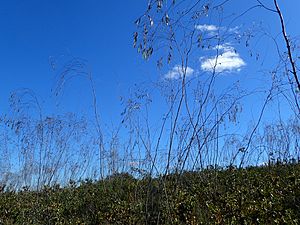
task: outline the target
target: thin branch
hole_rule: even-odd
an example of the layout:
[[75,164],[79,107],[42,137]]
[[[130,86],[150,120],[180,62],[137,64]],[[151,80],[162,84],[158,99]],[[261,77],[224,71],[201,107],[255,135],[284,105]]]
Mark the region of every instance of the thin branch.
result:
[[281,27],[282,34],[284,38],[286,44],[288,56],[292,69],[291,73],[293,74],[295,81],[299,90],[300,90],[300,82],[298,78],[297,71],[294,59],[293,58],[292,52],[291,45],[290,41],[286,32],[285,22],[284,21],[283,16],[279,7],[277,0],[274,0],[274,4],[276,8],[276,11],[280,19]]

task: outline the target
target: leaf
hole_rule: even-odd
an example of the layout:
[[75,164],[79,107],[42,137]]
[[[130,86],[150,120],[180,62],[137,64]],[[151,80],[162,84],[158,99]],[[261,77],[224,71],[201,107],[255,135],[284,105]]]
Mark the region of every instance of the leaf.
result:
[[162,0],[157,0],[157,9],[160,10],[161,10],[162,6]]
[[142,52],[142,55],[144,59],[147,59],[148,57],[148,52],[145,48]]
[[157,66],[160,70],[163,66],[163,62],[162,64],[163,58],[162,56],[158,61],[157,59]]
[[151,46],[148,50],[148,57],[152,55],[153,51],[153,48]]
[[137,42],[138,36],[138,32],[135,32],[134,35],[134,41],[133,46],[135,49]]
[[153,19],[149,16],[148,16],[150,24],[151,27],[152,25],[153,27],[154,23]]
[[202,43],[202,34],[199,34],[197,38],[198,47],[200,47],[201,41]]
[[149,49],[145,49],[142,51],[142,55],[144,59],[148,59],[152,54],[153,52],[153,48],[151,47],[147,48]]
[[138,26],[140,24],[141,20],[141,18],[138,18],[135,22],[136,25]]
[[140,44],[137,50],[138,53],[140,53],[142,49],[142,45]]
[[149,1],[147,9],[147,11],[150,11],[152,7],[150,1]]
[[167,27],[169,25],[170,19],[167,13],[165,16],[165,20]]
[[172,56],[170,52],[169,51],[168,56],[167,60],[168,64],[170,64]]

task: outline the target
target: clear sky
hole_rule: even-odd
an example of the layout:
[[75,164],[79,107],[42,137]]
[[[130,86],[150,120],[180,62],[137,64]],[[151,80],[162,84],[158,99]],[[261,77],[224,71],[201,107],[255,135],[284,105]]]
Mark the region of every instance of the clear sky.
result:
[[[0,13],[0,26],[1,30],[0,45],[0,76],[1,80],[0,99],[0,109],[2,114],[8,112],[8,99],[11,92],[19,88],[31,88],[43,101],[43,106],[49,114],[64,111],[83,111],[87,107],[91,107],[90,94],[86,81],[76,80],[68,86],[63,97],[59,100],[61,104],[60,110],[56,108],[51,93],[58,71],[52,71],[49,59],[56,59],[58,63],[65,56],[73,56],[86,59],[93,73],[95,81],[101,114],[107,124],[112,122],[120,115],[122,108],[118,97],[127,95],[128,91],[141,82],[146,82],[156,81],[163,76],[176,74],[176,61],[163,71],[158,71],[151,60],[147,62],[143,61],[132,47],[135,19],[144,12],[147,2],[140,0],[116,1],[88,0],[81,1],[57,0],[45,1],[31,0],[27,1],[15,0],[1,2]],[[226,60],[226,56],[232,56],[241,63],[233,67],[235,71],[234,75],[224,76],[223,80],[224,84],[229,84],[234,77],[248,77],[257,72],[258,68],[253,59],[250,59],[247,50],[240,48],[238,55],[234,55],[232,46],[221,46]],[[250,12],[232,27],[244,24],[250,24],[254,21],[262,21],[267,29],[275,36],[279,31],[278,17],[263,9],[257,9]],[[300,7],[300,1],[296,0],[282,1],[279,2],[286,20],[288,33],[294,36],[299,34],[299,28],[298,15]],[[241,12],[257,2],[253,0],[242,1],[238,0],[233,0],[225,10]],[[201,64],[190,66],[193,71],[205,71],[209,56]],[[257,48],[272,45],[269,39],[266,43],[262,39]],[[207,22],[199,25],[199,30],[206,29],[203,25],[215,25]],[[264,50],[264,57],[270,59],[268,50]],[[253,77],[253,83],[248,84],[254,86],[257,77]],[[271,1],[263,1],[272,8]],[[209,59],[214,59],[212,54]],[[239,45],[234,47],[239,49]],[[282,41],[280,36],[278,40]]]
[[[145,77],[143,62],[132,47],[132,36],[135,28],[134,21],[137,16],[143,12],[146,3],[142,1],[99,1],[95,0],[75,1],[43,1],[31,0],[26,2],[17,0],[3,2],[0,11],[0,26],[1,30],[0,47],[0,60],[1,64],[0,71],[1,84],[0,95],[0,108],[2,113],[8,110],[8,98],[11,92],[19,88],[30,88],[45,101],[44,107],[51,107],[51,92],[58,72],[52,70],[49,60],[50,56],[57,60],[64,60],[63,54],[86,59],[92,70],[101,104],[110,109],[104,112],[107,114],[113,112],[115,107],[119,106],[119,95],[126,94],[125,90],[135,83],[141,81]],[[84,88],[76,90],[74,98],[84,97],[87,85],[83,82]],[[69,88],[64,98],[64,104],[71,102],[71,94],[68,94]],[[74,89],[70,83],[70,88]]]

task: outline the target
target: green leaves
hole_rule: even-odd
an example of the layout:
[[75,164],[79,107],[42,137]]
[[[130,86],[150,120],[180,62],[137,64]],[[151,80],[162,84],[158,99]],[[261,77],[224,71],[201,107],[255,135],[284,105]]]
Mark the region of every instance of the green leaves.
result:
[[39,192],[32,192],[26,188],[21,192],[17,193],[11,192],[4,192],[0,194],[0,221],[4,224],[147,224],[270,224],[298,224],[300,216],[300,164],[278,164],[265,167],[254,167],[246,169],[216,169],[212,168],[199,172],[185,172],[181,175],[172,174],[165,177],[136,179],[127,173],[116,174],[104,180],[96,182],[87,180],[80,183],[73,181],[65,188],[57,186],[51,187],[47,186]]

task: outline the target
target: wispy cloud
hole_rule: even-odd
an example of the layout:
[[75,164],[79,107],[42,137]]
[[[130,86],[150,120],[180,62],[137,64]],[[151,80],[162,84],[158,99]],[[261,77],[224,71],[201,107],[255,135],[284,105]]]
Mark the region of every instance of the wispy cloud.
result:
[[236,51],[230,44],[225,44],[223,45],[218,45],[214,47],[214,50],[218,50],[218,55],[216,55],[212,57],[205,58],[205,57],[200,58],[201,62],[201,69],[205,71],[214,72],[239,72],[243,66],[247,65],[244,61]]
[[180,65],[175,65],[169,72],[164,75],[164,78],[169,79],[177,79],[181,78],[185,73],[186,77],[192,76],[191,75],[195,72],[193,71],[195,70],[190,67],[184,68]]
[[202,32],[206,31],[211,32],[216,31],[220,28],[214,25],[210,25],[204,24],[202,25],[197,25],[194,27],[198,30],[202,31]]
[[196,24],[195,29],[200,31],[204,33],[209,36],[214,36],[218,34],[219,32],[222,33],[233,33],[238,34],[239,32],[240,27],[238,26],[233,27],[229,27],[217,26],[213,24],[200,24],[202,25],[197,25]]

